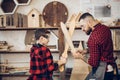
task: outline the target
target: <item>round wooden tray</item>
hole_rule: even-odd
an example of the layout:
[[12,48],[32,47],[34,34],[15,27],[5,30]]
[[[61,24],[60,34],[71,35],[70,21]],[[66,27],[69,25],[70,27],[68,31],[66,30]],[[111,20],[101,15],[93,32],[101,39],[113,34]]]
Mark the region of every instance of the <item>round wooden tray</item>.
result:
[[45,24],[47,24],[53,27],[59,27],[60,25],[60,23],[61,21],[65,23],[67,21],[68,15],[68,11],[65,5],[59,2],[55,1],[48,3],[43,10],[43,11],[42,15],[43,13],[43,18],[45,22]]

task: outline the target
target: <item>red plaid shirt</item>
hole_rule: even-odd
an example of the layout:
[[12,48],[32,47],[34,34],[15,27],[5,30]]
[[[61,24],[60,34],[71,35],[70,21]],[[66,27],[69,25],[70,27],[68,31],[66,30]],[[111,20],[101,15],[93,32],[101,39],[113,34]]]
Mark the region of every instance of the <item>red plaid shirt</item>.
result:
[[106,26],[99,23],[100,24],[95,25],[95,28],[90,35],[90,36],[88,40],[88,50],[89,48],[90,57],[88,61],[89,64],[93,67],[97,67],[100,61],[102,61],[106,62],[110,64],[113,64],[114,63],[113,50],[113,44],[111,34],[111,32],[108,26],[107,28]]
[[54,70],[57,70],[58,66],[58,64],[57,63],[53,63],[53,57],[49,49],[46,47],[39,44],[34,44],[32,48],[31,47],[30,58],[30,72],[31,74],[28,80],[52,80],[52,75]]

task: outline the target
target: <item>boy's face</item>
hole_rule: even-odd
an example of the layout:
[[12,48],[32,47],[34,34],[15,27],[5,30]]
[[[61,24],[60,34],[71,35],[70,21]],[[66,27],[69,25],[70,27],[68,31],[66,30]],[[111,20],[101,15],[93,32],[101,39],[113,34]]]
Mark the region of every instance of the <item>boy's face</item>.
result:
[[48,44],[49,40],[50,34],[46,34],[46,35],[41,36],[40,40],[41,44],[46,46]]

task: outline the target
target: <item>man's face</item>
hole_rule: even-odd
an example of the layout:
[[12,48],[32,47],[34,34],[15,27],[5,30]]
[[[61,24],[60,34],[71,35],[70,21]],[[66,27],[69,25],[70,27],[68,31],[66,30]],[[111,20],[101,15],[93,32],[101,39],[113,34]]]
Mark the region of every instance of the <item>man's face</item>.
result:
[[92,32],[92,30],[90,26],[89,27],[89,22],[87,20],[83,19],[81,19],[80,22],[80,26],[83,31],[88,35]]

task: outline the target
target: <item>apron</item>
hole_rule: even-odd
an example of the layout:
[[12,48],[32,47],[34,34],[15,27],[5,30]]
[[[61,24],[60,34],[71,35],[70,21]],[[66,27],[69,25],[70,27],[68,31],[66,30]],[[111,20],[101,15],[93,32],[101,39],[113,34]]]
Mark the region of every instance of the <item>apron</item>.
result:
[[95,73],[93,74],[92,70],[88,75],[85,80],[104,80],[104,77],[106,69],[107,63],[102,61],[101,61]]

